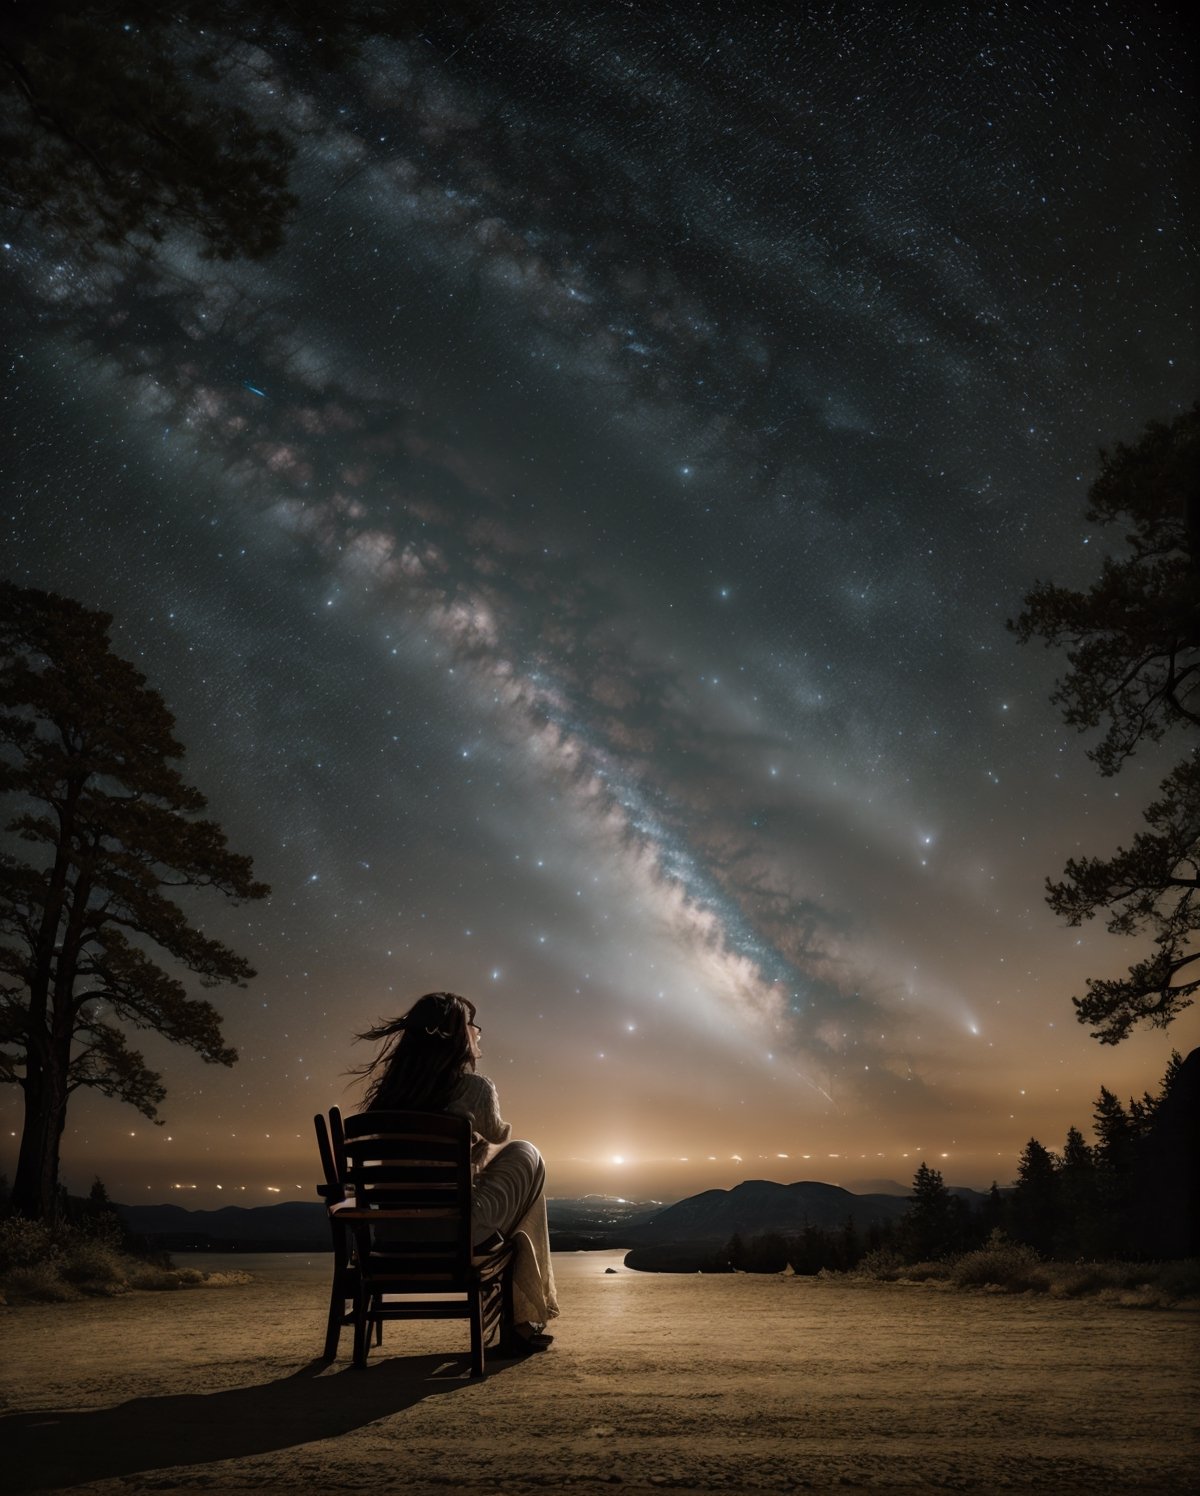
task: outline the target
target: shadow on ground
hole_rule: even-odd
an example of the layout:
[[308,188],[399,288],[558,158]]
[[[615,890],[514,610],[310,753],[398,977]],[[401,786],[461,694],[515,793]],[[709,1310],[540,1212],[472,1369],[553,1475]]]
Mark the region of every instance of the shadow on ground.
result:
[[[6,1491],[14,1493],[70,1486],[164,1468],[211,1463],[284,1449],[341,1435],[409,1408],[430,1397],[472,1386],[462,1364],[443,1355],[389,1359],[373,1363],[366,1371],[345,1370],[328,1375],[328,1363],[315,1360],[289,1376],[267,1383],[217,1392],[139,1398],[102,1410],[57,1412],[49,1409],[0,1417],[0,1447]],[[488,1375],[503,1374],[503,1365]]]

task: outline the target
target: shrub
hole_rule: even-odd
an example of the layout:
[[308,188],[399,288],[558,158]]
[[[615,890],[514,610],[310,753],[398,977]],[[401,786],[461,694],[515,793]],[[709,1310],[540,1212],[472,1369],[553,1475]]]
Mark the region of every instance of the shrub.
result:
[[116,1296],[135,1288],[145,1290],[174,1290],[204,1285],[224,1287],[254,1281],[242,1271],[208,1275],[195,1268],[175,1268],[165,1253],[150,1260],[128,1254],[130,1242],[114,1212],[94,1210],[49,1225],[14,1216],[0,1221],[0,1304],[67,1302],[78,1299],[82,1294]]
[[1192,1258],[1163,1263],[1158,1272],[1158,1282],[1163,1291],[1175,1299],[1200,1298],[1200,1259]]
[[1168,1306],[1180,1300],[1200,1298],[1200,1261],[1189,1259],[1158,1263],[1096,1262],[1054,1265],[1051,1270],[1051,1293],[1065,1298],[1096,1294],[1110,1301],[1148,1307]]
[[66,1282],[77,1285],[88,1292],[111,1294],[124,1291],[128,1288],[127,1275],[127,1263],[122,1261],[114,1251],[102,1241],[83,1238],[69,1243],[58,1266],[60,1275]]
[[1029,1246],[1008,1240],[996,1229],[984,1247],[963,1255],[952,1264],[950,1276],[957,1286],[998,1286],[1014,1292],[1031,1289],[1045,1290],[1049,1285],[1038,1256]]
[[137,1264],[132,1266],[129,1281],[132,1288],[144,1290],[169,1291],[201,1285],[205,1282],[205,1275],[200,1270],[192,1268],[179,1269],[151,1264]]
[[28,1220],[19,1216],[12,1216],[0,1222],[0,1276],[6,1277],[14,1270],[34,1267],[54,1261],[59,1255],[59,1248],[50,1229],[44,1223]]
[[71,1236],[101,1243],[115,1251],[128,1249],[129,1239],[119,1215],[112,1211],[91,1211],[83,1214],[69,1226],[68,1231]]
[[952,1279],[953,1266],[951,1262],[939,1260],[921,1261],[903,1266],[897,1275],[900,1279],[913,1282],[943,1282]]
[[1057,1297],[1076,1297],[1094,1294],[1111,1285],[1112,1277],[1106,1266],[1098,1263],[1075,1263],[1058,1266],[1054,1272],[1050,1292]]
[[868,1252],[863,1257],[854,1271],[859,1275],[889,1282],[895,1281],[904,1274],[905,1268],[903,1260],[899,1253],[890,1247],[881,1247]]
[[57,1270],[57,1264],[52,1261],[43,1261],[33,1264],[14,1268],[5,1273],[4,1284],[5,1293],[10,1302],[66,1302],[79,1297],[78,1291],[62,1279]]

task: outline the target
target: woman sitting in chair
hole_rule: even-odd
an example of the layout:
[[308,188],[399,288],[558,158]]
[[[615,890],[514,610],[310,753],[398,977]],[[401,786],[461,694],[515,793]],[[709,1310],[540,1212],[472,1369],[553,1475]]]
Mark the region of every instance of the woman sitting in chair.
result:
[[475,1021],[476,1006],[454,993],[441,992],[424,995],[403,1016],[375,1027],[357,1037],[383,1045],[375,1058],[359,1072],[369,1081],[364,1099],[366,1110],[413,1110],[450,1113],[467,1117],[471,1125],[473,1170],[472,1221],[478,1244],[498,1231],[515,1246],[513,1287],[515,1328],[519,1343],[528,1351],[547,1349],[553,1337],[545,1333],[546,1322],[559,1314],[550,1252],[544,1188],[545,1168],[539,1151],[528,1141],[510,1140],[511,1127],[501,1119],[496,1088],[491,1080],[475,1073],[481,1029]]

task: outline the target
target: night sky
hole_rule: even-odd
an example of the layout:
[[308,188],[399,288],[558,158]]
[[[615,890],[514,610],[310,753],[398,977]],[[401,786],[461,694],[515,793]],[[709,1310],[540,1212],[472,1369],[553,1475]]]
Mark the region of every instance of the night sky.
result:
[[[254,111],[299,133],[298,212],[283,250],[264,263],[220,265],[171,240],[158,269],[75,264],[19,223],[5,230],[5,574],[114,613],[114,647],[144,670],[177,715],[189,776],[274,896],[236,910],[213,895],[188,906],[259,969],[250,988],[215,994],[241,1061],[228,1071],[143,1035],[169,1086],[163,1128],[98,1097],[75,1100],[63,1149],[67,1183],[84,1190],[98,1171],[115,1198],[206,1206],[312,1197],[312,1112],[352,1101],[353,1033],[437,987],[473,998],[505,1115],[547,1154],[551,1192],[677,1196],[747,1178],[908,1181],[923,1157],[957,1184],[1008,1183],[1030,1134],[1057,1148],[1070,1122],[1086,1129],[1100,1082],[1125,1095],[1156,1085],[1171,1051],[1200,1041],[1197,1016],[1104,1049],[1075,1020],[1069,997],[1135,954],[1100,928],[1066,929],[1042,903],[1042,878],[1130,836],[1172,753],[1145,756],[1104,781],[1047,699],[1063,657],[1018,645],[1003,627],[1037,578],[1085,586],[1120,537],[1089,529],[1083,514],[1099,448],[1179,413],[1196,395],[1192,65],[1171,12],[1127,4],[768,7],[508,4],[475,29],[371,48],[337,79],[297,77],[262,60],[241,79]],[[1,1168],[14,1166],[20,1097],[8,1087]]]

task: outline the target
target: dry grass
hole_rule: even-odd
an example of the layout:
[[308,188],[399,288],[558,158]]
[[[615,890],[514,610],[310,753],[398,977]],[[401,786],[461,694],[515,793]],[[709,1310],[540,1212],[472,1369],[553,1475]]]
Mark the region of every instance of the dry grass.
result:
[[167,1291],[197,1287],[227,1287],[252,1282],[251,1275],[240,1271],[206,1274],[194,1268],[176,1268],[167,1261],[157,1263],[135,1258],[120,1250],[111,1233],[87,1234],[69,1226],[54,1231],[42,1224],[13,1217],[0,1223],[0,1303],[11,1305],[70,1302],[85,1297],[115,1297],[133,1291]]
[[876,1281],[939,1284],[986,1292],[1046,1294],[1055,1298],[1090,1298],[1127,1307],[1160,1308],[1200,1307],[1200,1259],[1155,1263],[1105,1262],[1071,1263],[1044,1261],[1028,1246],[1009,1241],[997,1232],[984,1247],[944,1261],[905,1264],[894,1252],[869,1253],[853,1274]]

